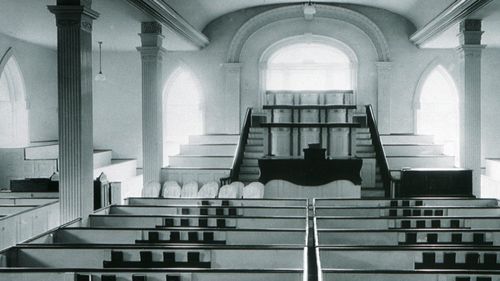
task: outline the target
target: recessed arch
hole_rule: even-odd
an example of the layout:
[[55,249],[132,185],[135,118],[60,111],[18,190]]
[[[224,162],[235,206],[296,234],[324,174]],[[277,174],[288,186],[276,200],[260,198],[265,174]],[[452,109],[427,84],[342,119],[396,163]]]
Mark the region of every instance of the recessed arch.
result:
[[459,94],[454,80],[447,70],[438,60],[433,60],[427,67],[423,73],[417,85],[413,100],[414,120],[414,129],[417,134],[430,134],[434,135],[437,142],[444,144],[445,154],[456,156],[456,161],[458,164],[459,152],[459,135],[460,137],[459,126],[460,119],[459,112]]
[[166,82],[163,92],[163,128],[164,150],[164,164],[168,164],[168,156],[174,155],[179,153],[180,145],[187,143],[189,135],[198,135],[204,133],[204,101],[201,87],[197,78],[193,72],[186,66],[182,64],[171,73]]
[[[261,105],[265,104],[265,93],[269,88],[269,69],[271,61],[276,57],[276,55],[296,46],[300,46],[307,47],[309,45],[313,47],[321,49],[332,56],[332,60],[339,59],[345,60],[346,67],[348,68],[348,86],[343,90],[355,90],[357,83],[357,73],[358,59],[355,52],[346,44],[343,42],[334,38],[320,35],[310,34],[306,34],[302,35],[294,36],[280,40],[267,47],[262,53],[259,62],[259,74],[261,98]],[[328,64],[326,62],[323,67],[328,68]],[[337,89],[331,88],[327,90],[340,90],[340,88]],[[278,89],[280,90],[291,90],[293,89]],[[307,89],[310,90],[320,90],[318,89]],[[328,89],[320,89],[324,91]],[[309,66],[314,68],[314,65]],[[306,48],[302,51],[308,50]],[[273,90],[279,90],[277,89],[270,89]]]
[[20,147],[24,147],[28,145],[29,141],[28,114],[26,99],[24,80],[21,70],[15,58],[13,49],[9,48],[0,60],[0,147],[7,148]]
[[[229,49],[226,62],[233,63],[239,62],[242,49],[249,37],[260,29],[269,24],[282,20],[298,18],[303,18],[303,5],[293,5],[291,6],[281,7],[264,12],[250,19],[242,25],[233,37]],[[365,16],[352,10],[335,6],[323,5],[316,4],[317,12],[314,17],[319,18],[335,19],[346,22],[355,26],[367,35],[370,39],[377,52],[379,61],[390,61],[390,54],[388,44],[383,34],[380,29],[375,23]]]

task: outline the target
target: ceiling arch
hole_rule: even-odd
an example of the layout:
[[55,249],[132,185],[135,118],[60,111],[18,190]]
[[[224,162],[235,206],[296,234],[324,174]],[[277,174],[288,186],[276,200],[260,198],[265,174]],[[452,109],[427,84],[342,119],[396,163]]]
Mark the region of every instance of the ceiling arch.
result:
[[[234,63],[239,62],[241,51],[245,43],[251,35],[263,27],[274,22],[282,20],[298,18],[303,18],[303,5],[294,5],[272,9],[257,15],[250,19],[241,26],[233,37],[229,49],[227,56],[227,63]],[[317,12],[314,18],[321,18],[334,19],[346,22],[355,26],[365,33],[371,40],[377,52],[379,61],[390,61],[390,53],[388,43],[380,29],[375,23],[365,16],[352,10],[336,6],[320,5],[316,5]]]

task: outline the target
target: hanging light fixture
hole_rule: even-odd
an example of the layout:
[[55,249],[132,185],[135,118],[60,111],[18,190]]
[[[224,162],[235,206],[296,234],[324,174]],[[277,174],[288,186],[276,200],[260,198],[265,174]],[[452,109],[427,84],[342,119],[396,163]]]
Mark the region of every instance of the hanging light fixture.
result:
[[105,75],[102,72],[102,41],[98,41],[99,47],[99,73],[96,75],[95,80],[98,81],[105,81],[106,79]]
[[303,10],[304,16],[306,20],[311,20],[313,19],[315,14],[316,14],[316,9],[311,0],[309,0],[309,2],[304,5]]

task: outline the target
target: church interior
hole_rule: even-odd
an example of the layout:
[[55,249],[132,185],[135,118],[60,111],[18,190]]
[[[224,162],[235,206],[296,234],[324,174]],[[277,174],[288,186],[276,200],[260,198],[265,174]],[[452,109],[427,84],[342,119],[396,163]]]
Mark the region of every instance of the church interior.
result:
[[0,0],[0,281],[252,281],[259,280],[328,281],[500,281],[500,125],[495,122],[500,104],[500,0],[8,0]]

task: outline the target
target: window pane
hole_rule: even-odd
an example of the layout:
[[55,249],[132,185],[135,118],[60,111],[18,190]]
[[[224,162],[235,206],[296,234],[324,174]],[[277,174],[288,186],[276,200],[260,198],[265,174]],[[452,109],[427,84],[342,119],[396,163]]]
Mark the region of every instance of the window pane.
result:
[[339,50],[328,45],[313,43],[300,43],[282,48],[272,55],[268,62],[266,86],[266,90],[348,90],[352,89],[351,63],[347,55]]

